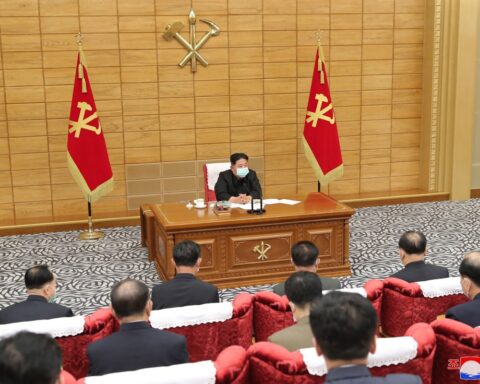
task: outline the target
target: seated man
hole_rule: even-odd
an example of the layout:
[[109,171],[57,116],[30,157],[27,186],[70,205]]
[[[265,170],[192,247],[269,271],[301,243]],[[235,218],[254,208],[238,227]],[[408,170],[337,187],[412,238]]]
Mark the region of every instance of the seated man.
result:
[[317,298],[322,297],[322,284],[320,279],[315,273],[309,272],[296,272],[289,277],[285,284],[285,290],[296,324],[277,332],[270,336],[268,340],[273,343],[281,345],[290,351],[294,351],[303,348],[307,348],[312,346],[312,334],[309,322],[309,316],[311,303]]
[[174,365],[188,362],[188,355],[185,337],[174,333],[152,328],[148,322],[152,306],[147,286],[142,282],[130,279],[126,279],[115,284],[111,292],[111,308],[114,315],[120,322],[120,330],[105,338],[90,344],[87,349],[88,358],[90,362],[89,375],[102,375],[117,372],[135,370],[146,368]]
[[168,308],[219,302],[218,289],[214,285],[198,280],[195,276],[199,269],[201,263],[200,250],[199,245],[194,242],[189,240],[185,240],[175,245],[173,251],[173,260],[176,270],[176,275],[172,280],[155,286],[152,291],[153,310]]
[[251,198],[257,199],[261,197],[262,193],[259,181],[255,171],[248,168],[248,156],[243,153],[235,153],[230,156],[231,168],[232,169],[221,172],[215,186],[215,192],[217,201],[227,201],[244,204],[250,202]]
[[427,241],[423,233],[416,231],[406,231],[401,237],[399,241],[399,251],[400,259],[405,268],[390,276],[410,282],[416,282],[436,279],[447,278],[450,276],[447,268],[425,263],[426,249]]
[[480,252],[472,252],[467,254],[466,254],[460,265],[459,270],[461,278],[461,285],[464,293],[471,301],[467,303],[460,304],[449,309],[446,313],[446,317],[459,321],[474,327],[480,326]]
[[334,291],[326,295],[320,300],[316,300],[312,305],[310,313],[310,323],[314,337],[313,342],[319,356],[323,354],[328,372],[325,383],[347,384],[421,384],[422,380],[418,376],[403,374],[392,374],[382,378],[372,376],[367,367],[367,357],[370,352],[375,354],[376,344],[377,315],[371,303],[359,294]]
[[59,345],[50,337],[43,334],[36,334],[28,332],[20,332],[12,336],[4,339],[0,343],[0,382],[3,384],[51,384],[62,383],[60,376],[62,361],[62,355]]
[[[296,271],[307,271],[316,273],[320,260],[318,256],[319,252],[317,247],[311,241],[301,241],[293,245],[291,253],[292,262]],[[333,278],[321,277],[322,286],[324,290],[332,290],[341,288],[339,280]],[[281,283],[273,286],[273,292],[281,296],[285,294],[285,283]]]
[[0,311],[0,324],[56,318],[73,316],[71,309],[58,304],[53,303],[56,291],[56,278],[46,265],[40,265],[29,268],[26,272],[24,278],[28,296],[26,300],[9,306]]

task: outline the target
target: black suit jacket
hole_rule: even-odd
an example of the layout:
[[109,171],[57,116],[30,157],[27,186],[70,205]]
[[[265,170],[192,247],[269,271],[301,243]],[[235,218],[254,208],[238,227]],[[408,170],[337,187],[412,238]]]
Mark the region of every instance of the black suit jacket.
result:
[[403,269],[396,273],[390,276],[404,280],[408,282],[415,282],[431,280],[445,278],[449,278],[449,273],[447,268],[441,266],[437,266],[432,264],[428,264],[423,261],[408,263]]
[[42,296],[36,295],[29,295],[26,300],[9,306],[0,311],[0,324],[4,324],[27,321],[41,320],[73,316],[73,312],[67,307],[57,304],[48,302],[47,299]]
[[450,318],[469,325],[472,327],[480,326],[480,294],[477,294],[472,301],[466,303],[460,304],[449,309],[446,313],[446,317]]
[[135,370],[147,368],[174,365],[188,362],[188,354],[185,336],[153,328],[146,322],[141,321],[137,322],[122,324],[119,331],[107,337],[89,345],[87,349],[87,354],[90,362],[89,375],[102,375],[117,372]]
[[215,185],[215,193],[218,201],[228,201],[233,196],[238,196],[241,194],[245,194],[257,199],[262,196],[261,186],[255,171],[250,169],[246,177],[242,178],[237,178],[230,169],[220,173],[217,181]]
[[[322,283],[322,290],[331,290],[340,289],[341,287],[340,281],[337,279],[325,277],[320,277],[320,279]],[[273,292],[281,296],[285,294],[285,282],[283,282],[278,284],[273,287]]]
[[152,292],[153,310],[194,305],[219,302],[218,288],[215,286],[197,279],[193,274],[182,273],[176,275],[173,280],[154,286]]
[[353,366],[343,367],[333,369],[327,373],[325,384],[422,384],[422,380],[418,376],[407,374],[391,374],[384,377],[373,377],[366,366],[360,365]]

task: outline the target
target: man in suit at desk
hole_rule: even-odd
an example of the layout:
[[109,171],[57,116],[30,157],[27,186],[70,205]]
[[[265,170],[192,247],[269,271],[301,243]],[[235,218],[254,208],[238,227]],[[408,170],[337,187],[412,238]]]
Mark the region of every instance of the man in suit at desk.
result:
[[[317,247],[311,241],[300,241],[293,245],[291,252],[292,265],[293,264],[296,271],[306,271],[316,273],[320,260],[318,256],[319,252]],[[323,290],[333,290],[341,288],[339,280],[332,278],[320,277]],[[285,294],[285,283],[283,282],[273,286],[273,292],[281,296]]]
[[314,337],[313,342],[319,356],[323,354],[328,372],[325,384],[421,384],[422,380],[418,376],[403,374],[392,374],[382,378],[372,376],[367,367],[367,359],[368,353],[375,353],[376,343],[377,315],[371,303],[365,298],[358,294],[338,291],[334,291],[315,301],[312,306],[310,313],[310,323]]
[[219,296],[217,287],[211,284],[202,281],[196,278],[196,274],[199,270],[201,262],[200,249],[199,245],[190,240],[185,240],[175,245],[173,251],[173,260],[176,270],[176,275],[172,280],[155,286],[152,291],[153,310],[168,308],[219,302]]
[[450,308],[446,313],[446,317],[459,321],[474,327],[480,326],[480,252],[473,252],[466,254],[460,265],[459,269],[462,289],[465,294],[471,301]]
[[231,201],[229,202],[244,204],[250,202],[251,198],[258,199],[262,196],[261,186],[255,171],[248,168],[248,156],[244,153],[235,153],[230,156],[231,169],[221,172],[215,186],[215,192],[217,201]]
[[47,265],[39,265],[30,268],[26,271],[24,279],[28,296],[26,300],[9,306],[0,311],[0,324],[39,320],[73,316],[71,309],[53,302],[56,295],[56,279],[53,273],[49,269]]
[[148,288],[143,282],[127,279],[114,284],[111,293],[111,310],[120,322],[120,330],[105,338],[90,344],[87,349],[87,354],[90,362],[89,375],[102,375],[116,372],[136,370],[146,368],[174,365],[188,362],[188,355],[185,336],[153,328],[148,323],[152,307]]
[[449,274],[448,269],[444,267],[425,263],[427,241],[425,235],[418,231],[406,231],[401,237],[399,241],[399,253],[402,264],[405,266],[405,268],[390,276],[410,282],[415,282],[431,280],[435,279],[448,278]]

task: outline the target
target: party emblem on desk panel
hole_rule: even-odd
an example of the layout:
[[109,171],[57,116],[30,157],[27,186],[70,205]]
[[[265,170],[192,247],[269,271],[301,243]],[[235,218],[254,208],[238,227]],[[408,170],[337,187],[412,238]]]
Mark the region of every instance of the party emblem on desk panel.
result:
[[208,61],[198,52],[212,36],[218,36],[220,32],[220,27],[210,20],[200,19],[203,22],[209,26],[210,30],[204,34],[198,42],[196,40],[196,16],[194,11],[192,8],[189,14],[190,35],[189,41],[183,37],[180,33],[184,26],[182,22],[176,22],[167,25],[163,34],[164,38],[169,41],[175,38],[188,52],[180,62],[178,65],[183,68],[189,61],[191,64],[191,72],[197,72],[197,61],[199,61],[202,65],[206,67],[208,66]]

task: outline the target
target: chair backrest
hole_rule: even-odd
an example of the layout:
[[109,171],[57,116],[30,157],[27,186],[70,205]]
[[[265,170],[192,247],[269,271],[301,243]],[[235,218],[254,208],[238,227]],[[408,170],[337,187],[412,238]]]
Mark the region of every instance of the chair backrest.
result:
[[[383,376],[393,373],[409,373],[419,375],[424,384],[431,384],[432,368],[435,351],[435,336],[431,327],[423,322],[411,327],[407,332],[405,337],[382,339],[378,339],[377,350],[374,355],[369,355],[368,362],[372,376]],[[326,370],[324,358],[316,356],[314,348],[291,352],[280,346],[267,342],[260,342],[251,346],[247,352],[250,364],[251,383],[272,383],[276,382],[284,384],[295,383],[324,383]]]
[[[279,331],[294,324],[292,313],[288,304],[288,300],[286,296],[280,296],[270,291],[262,291],[255,294],[254,309],[254,333],[256,341],[267,341],[269,336],[278,331]],[[383,282],[380,280],[371,280],[365,284],[364,288],[347,288],[341,289],[342,291],[357,292],[367,297],[371,301],[380,319],[383,288]]]
[[20,331],[28,331],[38,333],[45,333],[51,335],[59,345],[62,350],[63,362],[63,368],[76,378],[84,377],[88,372],[89,363],[86,352],[88,344],[107,336],[116,331],[119,326],[117,321],[109,309],[103,308],[98,310],[93,314],[89,316],[78,316],[45,320],[41,320],[0,325],[0,338],[5,337]]
[[431,325],[436,335],[437,345],[437,350],[435,356],[433,370],[433,383],[438,384],[446,384],[465,383],[466,381],[460,377],[460,357],[480,356],[480,328],[473,328],[466,324],[450,319],[443,319],[441,320],[435,320]]
[[216,201],[216,197],[214,187],[218,179],[220,172],[230,169],[231,164],[228,161],[223,163],[206,163],[203,167],[204,179],[205,201],[207,202],[212,201]]
[[214,382],[218,384],[249,384],[250,380],[249,365],[245,349],[239,346],[230,346],[220,353],[219,357],[214,361],[208,360],[199,362],[182,364],[165,367],[150,368],[133,371],[120,372],[101,376],[92,376],[81,379],[76,383],[83,384],[119,384],[123,383],[146,384],[201,384]]
[[73,375],[77,379],[88,375],[89,363],[87,355],[87,348],[90,343],[94,342],[110,335],[118,330],[119,326],[118,322],[108,308],[101,308],[92,314],[84,317],[85,321],[85,325],[82,333],[75,335],[63,337],[56,337],[55,339],[62,350],[63,360],[63,368]]
[[432,280],[425,282],[411,283],[395,278],[386,278],[384,283],[381,320],[383,333],[390,336],[400,336],[413,324],[420,322],[424,322],[429,323],[435,320],[438,316],[443,314],[451,307],[469,300],[461,293],[461,289],[458,277],[444,279]]
[[[193,362],[205,360],[214,360],[222,350],[231,345],[239,345],[245,348],[252,344],[253,326],[253,296],[245,292],[236,296],[232,303],[216,303],[152,311],[150,319],[152,326],[158,328],[184,335],[187,340],[187,347],[189,354],[189,360]],[[225,311],[230,307],[230,315]],[[161,317],[168,320],[157,321]]]

